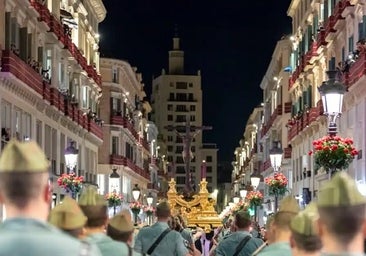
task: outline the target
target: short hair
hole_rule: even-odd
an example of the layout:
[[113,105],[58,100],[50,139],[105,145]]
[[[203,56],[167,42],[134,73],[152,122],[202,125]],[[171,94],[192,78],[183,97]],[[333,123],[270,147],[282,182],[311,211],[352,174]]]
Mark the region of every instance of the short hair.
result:
[[322,242],[319,236],[317,235],[306,235],[298,233],[299,232],[292,231],[291,236],[295,242],[297,247],[301,250],[305,251],[306,252],[314,252],[319,251],[322,247]]
[[98,227],[103,226],[108,218],[107,211],[107,206],[105,205],[79,205],[81,209],[87,218],[87,221],[85,225],[87,227]]
[[114,240],[122,242],[127,242],[131,236],[133,234],[134,230],[128,231],[123,232],[118,230],[110,225],[107,225],[107,235],[110,237]]
[[34,199],[38,197],[44,188],[47,183],[48,173],[46,172],[43,173],[39,172],[30,172],[25,171],[21,172],[0,172],[0,190],[4,197],[8,200],[18,208],[23,209]]
[[319,217],[321,221],[325,225],[327,229],[335,238],[339,243],[346,244],[353,240],[356,235],[361,231],[363,223],[365,219],[365,214],[366,212],[365,205],[360,205],[348,206],[326,207],[318,207]]
[[69,230],[67,229],[63,229],[61,230],[68,234],[74,237],[79,239],[80,237],[83,233],[83,227],[78,228]]
[[252,221],[251,220],[248,212],[244,211],[240,211],[238,212],[237,212],[234,218],[235,224],[238,228],[243,229],[243,228],[247,228],[251,225]]
[[292,220],[297,214],[298,213],[291,212],[287,212],[283,211],[283,212],[280,211],[276,213],[275,212],[272,223],[277,227],[281,229],[286,230],[290,228],[290,224]]
[[171,212],[170,207],[168,202],[164,201],[164,202],[159,203],[156,208],[156,213],[155,213],[157,217],[167,218],[171,216]]

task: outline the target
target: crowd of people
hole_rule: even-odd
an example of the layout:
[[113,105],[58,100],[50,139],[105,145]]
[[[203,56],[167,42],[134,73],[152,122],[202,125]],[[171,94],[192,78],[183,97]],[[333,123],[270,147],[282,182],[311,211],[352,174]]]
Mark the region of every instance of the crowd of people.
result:
[[190,229],[181,215],[172,216],[169,203],[165,201],[159,203],[156,208],[156,223],[140,228],[135,227],[129,210],[123,210],[110,219],[107,213],[108,207],[104,197],[91,187],[85,188],[77,201],[68,196],[50,211],[50,204],[52,200],[52,185],[49,178],[49,162],[40,147],[33,141],[21,142],[12,139],[4,148],[0,157],[0,200],[6,209],[6,219],[0,226],[0,256],[11,255],[19,256],[48,255],[85,255],[98,256],[145,255],[163,256],[167,255],[188,256],[204,255],[249,256],[325,255],[352,256],[364,255],[366,199],[358,191],[355,181],[345,172],[338,173],[320,189],[317,202],[310,204],[301,212],[297,202],[291,195],[283,199],[277,212],[267,220],[265,230],[260,231],[246,210],[239,211],[221,227],[210,230]]

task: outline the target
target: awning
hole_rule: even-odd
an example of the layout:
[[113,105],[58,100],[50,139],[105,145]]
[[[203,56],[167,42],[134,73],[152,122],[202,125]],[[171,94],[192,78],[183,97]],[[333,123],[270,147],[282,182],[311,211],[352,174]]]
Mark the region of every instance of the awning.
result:
[[63,9],[60,9],[60,15],[62,18],[73,19],[73,17],[71,13]]

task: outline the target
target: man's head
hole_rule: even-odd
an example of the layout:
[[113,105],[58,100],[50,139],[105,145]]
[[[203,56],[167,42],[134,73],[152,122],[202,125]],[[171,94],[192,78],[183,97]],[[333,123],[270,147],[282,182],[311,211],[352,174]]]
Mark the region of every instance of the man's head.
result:
[[107,205],[105,200],[102,196],[97,193],[96,189],[91,187],[87,187],[82,193],[79,200],[79,205],[85,215],[88,219],[86,225],[87,228],[95,228],[104,226],[106,223],[108,218],[107,211]]
[[16,211],[23,211],[30,206],[38,207],[39,217],[47,216],[50,203],[52,199],[51,194],[51,186],[49,183],[49,177],[48,173],[49,163],[44,153],[35,141],[21,142],[12,140],[4,148],[0,158],[0,201],[8,207],[16,209]]
[[276,241],[279,237],[280,234],[284,234],[284,233],[288,234],[289,237],[290,235],[290,224],[293,218],[297,215],[300,210],[300,209],[296,200],[293,196],[287,196],[281,200],[279,209],[277,213],[275,213],[272,225],[271,224],[271,229],[273,233],[273,239]]
[[113,239],[117,241],[128,243],[130,244],[132,242],[133,238],[134,227],[131,220],[130,216],[126,214],[122,214],[120,213],[115,216],[111,219],[109,221],[107,228],[107,235],[111,237]]
[[291,233],[290,243],[292,248],[293,254],[295,255],[299,254],[296,252],[301,251],[307,253],[312,253],[320,251],[322,247],[322,243],[317,230],[315,223],[318,217],[317,209],[315,203],[311,203],[311,204],[307,206],[305,210],[301,212],[293,218],[290,225]]
[[83,213],[79,206],[75,200],[69,197],[65,197],[63,201],[52,209],[49,216],[49,222],[53,225],[57,227],[75,237],[79,238],[83,235],[84,227],[87,221],[87,217]]
[[171,215],[171,211],[169,203],[165,201],[164,201],[160,203],[159,203],[156,208],[156,213],[155,213],[158,219],[168,219]]
[[356,183],[346,172],[341,172],[334,175],[334,177],[320,189],[317,203],[319,215],[318,225],[320,236],[334,239],[340,244],[345,245],[349,244],[356,236],[362,233],[365,225],[365,210],[366,200],[358,190]]
[[249,230],[250,226],[251,228],[252,221],[251,221],[249,212],[245,211],[240,211],[235,214],[234,221],[233,225],[234,225],[236,230]]

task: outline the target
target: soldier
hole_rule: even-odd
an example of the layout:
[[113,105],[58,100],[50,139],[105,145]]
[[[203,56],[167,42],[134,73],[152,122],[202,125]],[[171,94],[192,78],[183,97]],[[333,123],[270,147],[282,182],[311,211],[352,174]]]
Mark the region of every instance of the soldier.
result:
[[300,210],[296,200],[291,196],[286,196],[280,203],[279,212],[275,213],[272,225],[271,226],[271,231],[273,235],[272,240],[270,245],[266,247],[260,252],[259,252],[258,256],[291,256],[291,250],[289,242],[291,234],[290,228],[290,224],[293,218],[297,215]]
[[184,245],[184,241],[181,235],[176,231],[170,229],[167,222],[171,214],[169,204],[166,202],[162,202],[157,205],[155,214],[157,218],[157,222],[150,227],[145,227],[140,230],[136,237],[135,242],[134,248],[137,252],[154,256],[164,255],[179,256],[184,256],[189,255],[188,250]]
[[240,211],[235,215],[233,225],[234,229],[232,233],[221,241],[218,245],[216,249],[216,255],[235,256],[245,256],[250,255],[258,248],[264,243],[261,239],[252,237],[249,231],[252,223],[249,213],[246,211]]
[[81,239],[85,233],[84,227],[88,218],[83,214],[83,213],[79,206],[75,200],[68,196],[63,199],[62,203],[59,204],[52,209],[49,216],[49,223],[55,226],[69,234],[77,238]]
[[335,176],[320,189],[317,203],[319,215],[318,225],[319,233],[323,243],[322,255],[327,256],[331,256],[364,255],[363,242],[363,229],[365,225],[365,210],[366,200],[357,189],[356,183],[346,172],[341,172],[334,175]]
[[134,250],[129,246],[133,239],[134,229],[134,227],[131,220],[131,216],[125,215],[127,214],[121,213],[123,214],[118,214],[111,219],[109,221],[107,228],[107,235],[116,241],[122,242],[128,245],[128,249],[128,251],[124,251],[121,255],[126,255],[127,252],[129,256],[136,255],[141,255],[132,251]]
[[89,187],[84,190],[80,197],[79,201],[79,205],[85,215],[88,219],[85,227],[86,231],[86,236],[85,240],[97,246],[101,252],[103,256],[119,256],[128,255],[128,246],[124,243],[115,241],[109,237],[105,233],[105,228],[107,224],[108,220],[107,211],[107,205],[105,200],[102,195],[98,195],[95,189]]
[[62,232],[46,222],[48,215],[52,198],[52,191],[48,174],[49,162],[40,147],[33,141],[24,142],[24,143],[13,140],[9,142],[4,149],[0,158],[0,195],[1,201],[6,207],[7,218],[0,227],[0,255],[4,256],[8,255],[27,256],[51,255],[56,256],[73,255],[77,256],[82,255],[100,255],[99,252],[92,249],[89,244],[84,243]]
[[272,242],[274,236],[271,227],[272,224],[274,219],[274,215],[273,214],[269,216],[268,216],[265,228],[265,234],[263,235],[264,241],[264,242],[252,255],[252,256],[256,256],[257,255]]
[[318,217],[317,209],[315,203],[312,203],[307,206],[305,210],[299,213],[292,221],[290,225],[291,233],[290,243],[292,251],[292,255],[297,256],[305,256],[307,255],[312,256],[316,256],[320,255],[320,251],[322,247],[322,243],[315,226],[315,223]]

